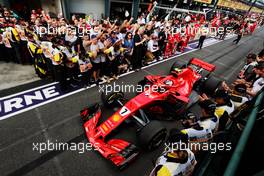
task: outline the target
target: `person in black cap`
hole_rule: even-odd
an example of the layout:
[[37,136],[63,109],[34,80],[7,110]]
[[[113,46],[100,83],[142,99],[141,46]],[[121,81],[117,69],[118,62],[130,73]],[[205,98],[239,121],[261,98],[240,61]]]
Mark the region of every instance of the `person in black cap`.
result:
[[235,110],[235,106],[233,100],[232,102],[231,97],[228,92],[229,91],[227,91],[223,89],[220,89],[215,92],[214,97],[216,104],[216,114],[219,119],[219,130],[224,130],[229,118],[231,113]]
[[217,105],[217,109],[221,108],[225,110],[223,111],[226,111],[229,116],[234,110],[234,103],[233,103],[229,94],[226,90],[220,89],[216,91],[214,95],[214,98]]
[[181,130],[181,133],[186,134],[188,137],[189,142],[206,142],[212,138],[215,131],[217,131],[218,123],[218,119],[216,115],[215,116],[216,104],[212,101],[208,99],[207,99],[200,102],[199,103],[202,113],[200,118],[194,117],[196,116],[186,119],[188,120],[183,121],[183,125],[186,129]]

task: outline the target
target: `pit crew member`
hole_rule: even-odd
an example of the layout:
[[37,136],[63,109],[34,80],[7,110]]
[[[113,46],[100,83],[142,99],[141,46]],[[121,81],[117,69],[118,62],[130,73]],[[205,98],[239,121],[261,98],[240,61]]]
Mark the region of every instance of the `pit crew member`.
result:
[[200,118],[199,119],[195,116],[189,116],[188,120],[183,121],[183,125],[187,128],[180,131],[182,132],[182,133],[187,135],[188,137],[189,142],[206,142],[212,138],[215,131],[217,131],[218,125],[218,119],[215,113],[216,108],[216,104],[212,101],[208,99],[205,100],[198,103],[201,108],[202,114]]
[[[186,176],[191,175],[197,162],[196,161],[194,154],[189,148],[183,149],[179,147],[174,149],[174,147],[165,147],[167,148],[165,150],[162,154],[157,160],[155,166],[150,175],[151,176],[173,176],[184,175]],[[188,143],[188,137],[179,132],[179,130],[173,129],[170,132],[170,133],[169,137],[167,141],[168,146],[173,146],[171,145],[172,143],[175,147],[175,144],[179,144],[178,146],[183,143]]]

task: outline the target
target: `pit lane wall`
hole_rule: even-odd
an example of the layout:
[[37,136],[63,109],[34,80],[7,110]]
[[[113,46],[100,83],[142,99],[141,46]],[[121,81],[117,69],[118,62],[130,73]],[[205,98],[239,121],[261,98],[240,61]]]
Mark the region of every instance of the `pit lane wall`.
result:
[[[249,152],[245,150],[248,144],[247,144],[255,126],[257,128],[255,124],[257,117],[258,112],[263,110],[264,99],[263,98],[264,94],[264,90],[262,90],[259,95],[254,98],[251,102],[247,108],[243,109],[235,119],[228,125],[224,131],[217,133],[213,140],[215,142],[232,142],[232,150],[227,152],[227,151],[223,152],[211,153],[202,153],[202,154],[193,175],[196,176],[215,175],[234,176],[241,172],[239,168],[241,169],[242,159],[243,155]],[[246,124],[242,132],[237,128],[237,123],[242,121],[246,121]],[[250,172],[256,171],[256,168],[253,168],[249,165],[252,163],[248,163],[246,170],[251,170]]]
[[263,89],[262,91],[258,96],[256,99],[255,103],[252,110],[250,114],[246,125],[244,129],[233,154],[230,161],[229,162],[224,174],[224,176],[232,176],[236,175],[236,172],[242,156],[244,151],[250,135],[255,123],[257,116],[258,113],[261,108],[261,102],[263,98],[264,94],[264,93]]

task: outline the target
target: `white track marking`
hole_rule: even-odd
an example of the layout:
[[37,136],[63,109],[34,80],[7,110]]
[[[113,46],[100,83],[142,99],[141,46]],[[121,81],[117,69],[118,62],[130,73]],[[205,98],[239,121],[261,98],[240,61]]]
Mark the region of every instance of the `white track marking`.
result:
[[[41,113],[40,113],[38,108],[36,108],[35,111],[37,117],[39,121],[41,129],[43,132],[46,142],[48,143],[48,141],[51,141],[52,143],[52,140],[47,131],[45,127],[45,124],[42,119]],[[58,172],[59,176],[63,176],[63,170],[59,160],[57,156],[56,155],[53,159],[53,161]]]
[[0,98],[0,101],[4,99],[6,99],[19,95],[29,92],[40,89],[51,86],[59,83],[57,82],[54,82],[41,86],[30,89],[17,93],[13,94],[3,97]]

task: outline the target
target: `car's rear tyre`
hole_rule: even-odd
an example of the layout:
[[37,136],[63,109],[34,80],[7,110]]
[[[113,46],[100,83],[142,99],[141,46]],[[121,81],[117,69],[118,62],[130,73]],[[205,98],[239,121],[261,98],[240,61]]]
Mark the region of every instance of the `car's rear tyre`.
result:
[[142,128],[138,135],[138,139],[141,146],[147,150],[149,150],[150,151],[155,149],[161,145],[165,140],[167,135],[167,131],[166,129],[160,122],[156,121],[152,121]]
[[171,67],[170,72],[175,71],[175,69],[181,69],[186,67],[186,64],[182,63],[179,63],[177,60]]
[[102,101],[105,106],[110,107],[116,105],[117,105],[117,100],[121,100],[124,99],[124,93],[122,92],[113,92],[109,93],[103,92],[101,96]]
[[202,89],[204,93],[208,93],[207,94],[212,96],[213,94],[214,96],[215,91],[221,86],[222,82],[222,81],[217,78],[213,76],[210,76],[209,78],[205,80],[202,87],[204,88]]

